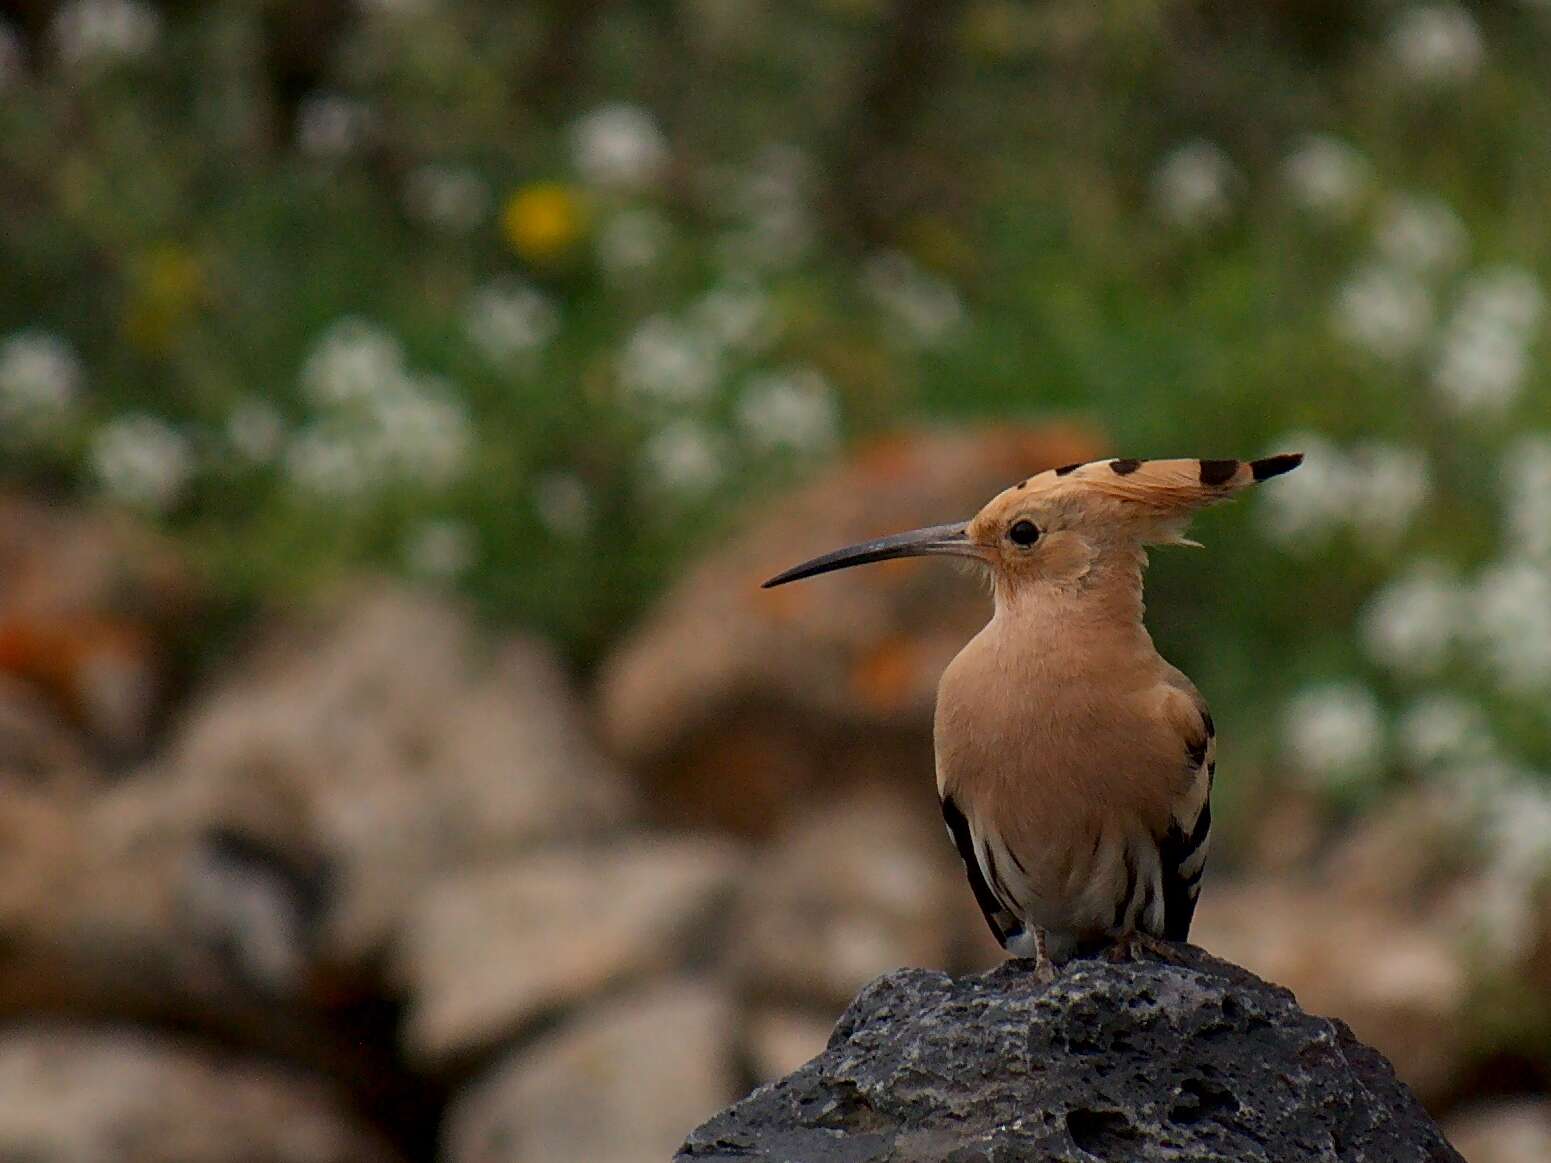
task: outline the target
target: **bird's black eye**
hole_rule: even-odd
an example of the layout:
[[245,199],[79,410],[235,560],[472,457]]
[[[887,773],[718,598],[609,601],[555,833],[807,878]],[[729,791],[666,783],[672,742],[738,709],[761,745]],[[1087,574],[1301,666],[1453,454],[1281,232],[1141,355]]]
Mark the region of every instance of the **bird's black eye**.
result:
[[1014,544],[1025,548],[1033,545],[1040,535],[1037,527],[1031,520],[1021,519],[1011,524],[1007,535]]

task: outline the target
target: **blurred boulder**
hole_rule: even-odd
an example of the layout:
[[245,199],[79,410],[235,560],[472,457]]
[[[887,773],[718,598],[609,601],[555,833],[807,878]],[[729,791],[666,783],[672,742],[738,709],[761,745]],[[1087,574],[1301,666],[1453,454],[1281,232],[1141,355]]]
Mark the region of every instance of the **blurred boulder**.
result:
[[824,1050],[834,1026],[833,1016],[789,1005],[756,1006],[750,1011],[745,1022],[744,1053],[758,1083],[769,1082],[795,1071]]
[[536,1044],[510,1052],[455,1100],[444,1127],[444,1158],[450,1163],[633,1163],[668,1159],[691,1127],[738,1093],[732,1048],[735,1015],[728,997],[716,986],[688,981],[658,984],[620,996],[560,1027]]
[[21,785],[0,798],[0,1015],[42,1011],[111,1019],[167,1021],[349,1075],[376,1068],[335,1016],[379,991],[382,964],[421,891],[446,876],[555,842],[591,842],[616,833],[629,815],[629,786],[586,740],[558,664],[543,647],[520,638],[487,650],[457,607],[400,590],[367,588],[354,599],[287,622],[250,654],[240,655],[222,685],[191,707],[166,757],[107,786]]
[[[879,974],[906,965],[947,966],[956,929],[951,909],[975,906],[957,892],[957,860],[939,825],[932,826],[899,788],[881,787],[852,793],[809,811],[789,824],[770,850],[754,863],[742,883],[728,953],[731,969],[750,994],[809,1002],[837,1013],[864,984]],[[931,788],[923,783],[919,795],[930,798]]]
[[713,944],[705,930],[722,909],[742,866],[741,858],[725,841],[641,838],[605,847],[565,849],[447,876],[426,888],[412,913],[402,941],[399,971],[412,1001],[403,1031],[407,1052],[421,1066],[446,1067],[488,1049],[545,1014],[574,1005],[624,981],[683,964],[711,951]]
[[1208,877],[1191,932],[1192,941],[1292,989],[1308,1010],[1340,1018],[1393,1062],[1400,1076],[1430,1104],[1451,1096],[1474,1045],[1471,927],[1470,854],[1459,823],[1458,803],[1446,795],[1426,790],[1395,797],[1362,821],[1315,864],[1233,882]]
[[200,588],[191,570],[170,545],[125,514],[101,512],[14,496],[0,496],[0,673],[29,684],[80,730],[100,757],[116,763],[144,754],[172,683],[171,660],[200,607]]
[[1455,1115],[1446,1122],[1445,1130],[1451,1143],[1471,1163],[1544,1163],[1551,1158],[1551,1100],[1538,1098],[1495,1102],[1475,1107]]
[[936,685],[943,667],[988,618],[989,605],[979,583],[939,563],[895,562],[771,591],[760,590],[762,580],[808,557],[861,539],[970,516],[995,493],[1037,470],[1103,455],[1103,443],[1086,429],[1052,424],[902,433],[876,442],[805,488],[773,500],[736,535],[689,571],[605,666],[600,685],[601,715],[608,743],[649,779],[658,817],[673,822],[709,822],[764,835],[793,807],[842,780],[897,782],[931,778],[929,731]]
[[1308,1011],[1340,1018],[1393,1062],[1398,1073],[1425,1101],[1437,1101],[1455,1085],[1468,1050],[1470,1030],[1465,1019],[1470,985],[1465,948],[1457,922],[1446,915],[1421,916],[1343,893],[1338,883],[1258,879],[1239,883],[1209,883],[1203,892],[1190,937],[1194,943],[1291,989]]
[[0,1033],[0,1158],[18,1161],[112,1161],[116,1163],[220,1163],[227,1160],[263,1160],[267,1163],[386,1163],[397,1157],[385,1141],[358,1123],[315,1077],[223,1055],[130,1028],[87,1029],[32,1023]]
[[[45,1012],[102,1020],[166,1021],[333,1069],[349,1070],[357,1048],[330,1030],[308,995],[311,946],[308,890],[281,858],[223,873],[219,862],[232,858],[219,831],[157,826],[161,805],[145,781],[129,780],[104,791],[47,792],[17,787],[0,796],[0,1019]],[[224,893],[234,902],[213,921],[211,898]],[[211,877],[225,874],[232,879],[218,885]]]
[[631,812],[628,786],[586,737],[558,661],[544,645],[523,637],[487,645],[469,616],[449,600],[382,584],[363,583],[312,613],[274,627],[213,692],[193,706],[170,751],[161,803],[172,827],[222,830],[227,839],[246,837],[284,857],[282,863],[328,870],[321,953],[330,963],[358,964],[384,951],[423,885],[445,874],[545,842],[595,838],[619,828]]
[[31,786],[44,786],[60,781],[79,783],[92,779],[92,768],[82,736],[42,691],[15,677],[0,674],[0,780],[7,784],[18,782]]

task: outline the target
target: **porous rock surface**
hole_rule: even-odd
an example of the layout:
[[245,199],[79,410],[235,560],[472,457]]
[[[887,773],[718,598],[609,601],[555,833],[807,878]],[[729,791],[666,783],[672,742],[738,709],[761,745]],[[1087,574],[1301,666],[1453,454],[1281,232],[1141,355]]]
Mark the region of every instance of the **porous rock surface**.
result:
[[1072,1161],[1456,1161],[1461,1160],[1381,1055],[1357,1041],[1343,1023],[1304,1013],[1289,992],[1192,948],[1181,948],[1175,963],[1114,964],[1102,959],[1073,962],[1047,987],[1035,982],[1028,962],[1010,962],[986,974],[957,979],[925,970],[901,970],[880,978],[860,994],[839,1022],[825,1052],[789,1076],[757,1091],[692,1132],[678,1160],[781,1160],[787,1163],[1009,1163],[1027,1160]]

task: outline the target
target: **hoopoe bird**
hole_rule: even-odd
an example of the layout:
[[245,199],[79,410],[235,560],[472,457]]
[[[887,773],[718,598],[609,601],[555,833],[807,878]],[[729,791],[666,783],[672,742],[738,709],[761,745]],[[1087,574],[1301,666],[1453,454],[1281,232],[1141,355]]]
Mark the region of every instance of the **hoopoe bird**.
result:
[[1148,545],[1197,545],[1184,535],[1195,511],[1298,466],[1301,453],[1250,460],[1114,458],[1048,470],[1004,490],[971,519],[886,537],[827,553],[767,580],[765,588],[860,564],[926,554],[970,558],[988,569],[994,594],[993,617],[948,666],[939,684],[934,724],[936,778],[944,819],[990,929],[1006,952],[1036,959],[1036,974],[1049,981],[1055,962],[1110,943],[1115,957],[1135,957],[1141,949],[1168,955],[1160,941],[1187,940],[1209,845],[1216,731],[1206,703],[1188,678],[1159,655],[1143,622],[1142,578]]

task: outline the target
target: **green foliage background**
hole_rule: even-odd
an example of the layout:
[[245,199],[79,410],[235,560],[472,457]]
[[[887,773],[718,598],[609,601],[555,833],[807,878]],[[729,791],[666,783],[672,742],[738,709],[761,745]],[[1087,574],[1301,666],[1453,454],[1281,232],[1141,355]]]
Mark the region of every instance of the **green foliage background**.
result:
[[[1486,416],[1452,412],[1429,384],[1450,301],[1468,272],[1505,264],[1544,283],[1551,198],[1551,12],[1542,5],[1118,0],[1082,5],[994,0],[597,0],[509,5],[471,0],[354,4],[223,0],[151,7],[158,31],[148,48],[70,63],[58,4],[7,6],[16,49],[0,98],[0,336],[42,330],[64,339],[85,369],[70,421],[38,439],[12,432],[0,475],[35,488],[96,493],[93,443],[117,417],[144,412],[168,423],[193,451],[185,481],[151,514],[185,542],[236,608],[289,596],[365,561],[402,569],[405,539],[426,520],[451,523],[472,549],[450,578],[499,620],[540,627],[589,667],[675,573],[750,503],[812,472],[839,447],[759,452],[735,433],[739,386],[760,369],[815,368],[833,393],[844,442],[918,419],[1088,417],[1136,455],[1259,455],[1291,433],[1316,433],[1338,449],[1378,440],[1425,457],[1428,496],[1397,538],[1379,545],[1342,529],[1300,545],[1266,539],[1259,506],[1237,506],[1200,522],[1209,553],[1161,555],[1150,591],[1156,637],[1241,726],[1239,763],[1275,766],[1283,703],[1305,685],[1353,674],[1395,712],[1421,689],[1479,686],[1470,660],[1457,656],[1419,685],[1365,656],[1354,621],[1374,590],[1419,556],[1470,569],[1513,553],[1501,521],[1503,458],[1515,439],[1551,426],[1551,385],[1538,339],[1508,407]],[[367,318],[402,343],[407,365],[443,381],[474,433],[462,472],[444,486],[397,479],[342,501],[296,490],[283,464],[233,458],[224,432],[243,402],[266,401],[293,435],[315,420],[301,370],[328,330],[344,317]],[[643,479],[642,451],[666,419],[625,401],[617,368],[632,333],[652,315],[679,317],[729,278],[758,287],[778,324],[771,344],[728,361],[692,421],[724,442],[716,487],[667,496]],[[1339,296],[1397,198],[1441,199],[1465,229],[1467,256],[1428,279],[1439,319],[1407,355],[1388,358],[1342,336]],[[577,123],[616,102],[644,111],[660,129],[668,160],[652,181],[601,190],[577,169]],[[480,356],[464,327],[469,297],[496,278],[539,290],[558,315],[556,333],[527,359],[502,366]],[[775,262],[728,260],[728,241],[749,225],[738,183],[771,156],[787,159],[807,242]],[[896,251],[962,307],[962,321],[928,343],[907,337],[867,285],[868,261]],[[1286,161],[1312,133],[1347,143],[1360,161],[1360,187],[1342,213],[1315,213],[1289,193]],[[439,230],[406,209],[406,183],[427,164],[472,174],[489,200],[464,231]],[[1477,34],[1477,60],[1441,79],[1406,66],[1397,30],[1423,10],[1462,20]],[[1197,139],[1227,162],[1217,207],[1190,223],[1160,204],[1160,168]],[[1485,695],[1506,752],[1533,769],[1551,763],[1551,729],[1536,700]],[[658,254],[623,279],[602,269],[598,241],[619,215],[646,209],[667,228]],[[555,189],[578,218],[572,236],[543,253],[513,240],[512,198]],[[345,97],[363,121],[332,153],[299,146],[311,100]],[[587,519],[562,532],[545,521],[534,490],[556,472],[585,491]],[[1366,797],[1372,780],[1336,782],[1336,796]],[[1404,758],[1386,757],[1378,776],[1409,774]]]

